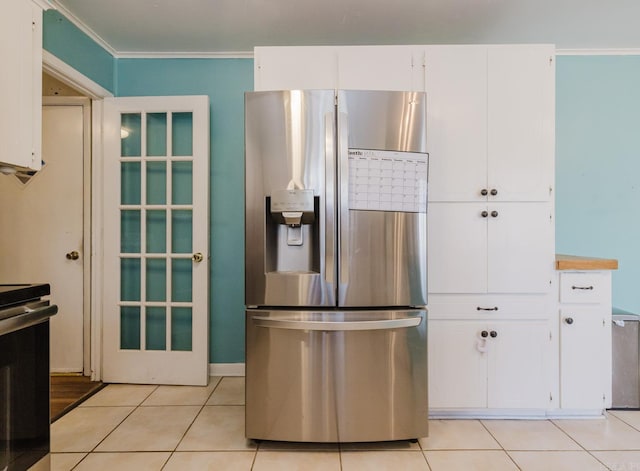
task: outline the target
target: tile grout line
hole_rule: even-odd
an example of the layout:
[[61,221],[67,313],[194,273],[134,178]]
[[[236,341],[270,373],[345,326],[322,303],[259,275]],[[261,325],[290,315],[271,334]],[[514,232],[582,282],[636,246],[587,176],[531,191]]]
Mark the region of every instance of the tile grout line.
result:
[[[553,420],[549,420],[550,424],[551,423],[559,430],[564,434],[590,456],[594,458],[597,462],[601,463],[607,470],[611,469],[597,457],[589,450],[581,444],[573,437],[561,427]],[[604,420],[607,420],[606,416]]]
[[180,444],[184,439],[198,417],[202,412],[204,408],[209,400],[221,383],[224,377],[220,377],[220,378],[214,387],[211,392],[206,398],[198,411],[194,416],[193,420],[191,421],[174,447],[165,463],[161,468],[162,471],[167,465],[170,460],[176,452]]
[[522,471],[522,468],[516,463],[514,459],[510,454],[504,447],[504,446],[494,435],[485,424],[483,420],[479,419],[478,420],[482,426],[489,434],[500,447],[502,451],[506,454],[509,459],[519,471]]
[[[144,397],[137,406],[133,406],[133,409],[108,433],[88,452],[86,454],[76,465],[72,467],[72,470],[76,469],[80,464],[88,458],[91,454],[95,452],[96,448],[102,443],[133,413],[153,392],[157,390],[158,386],[156,385],[151,392]],[[109,385],[108,385],[100,390],[106,390]],[[115,407],[132,407],[130,406],[112,406]],[[88,408],[95,406],[84,406]],[[107,407],[106,405],[102,407]]]

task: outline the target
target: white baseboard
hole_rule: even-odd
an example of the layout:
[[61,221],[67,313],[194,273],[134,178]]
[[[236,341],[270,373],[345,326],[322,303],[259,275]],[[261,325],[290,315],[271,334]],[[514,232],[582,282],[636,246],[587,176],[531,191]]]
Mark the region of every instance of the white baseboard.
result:
[[209,365],[209,376],[245,376],[245,363],[213,363]]

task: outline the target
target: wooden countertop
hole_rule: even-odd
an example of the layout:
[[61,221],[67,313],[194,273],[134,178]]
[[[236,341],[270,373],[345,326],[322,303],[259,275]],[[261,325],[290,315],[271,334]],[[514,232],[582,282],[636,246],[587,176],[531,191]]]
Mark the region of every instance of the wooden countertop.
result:
[[614,270],[618,269],[618,260],[579,256],[556,254],[556,270]]

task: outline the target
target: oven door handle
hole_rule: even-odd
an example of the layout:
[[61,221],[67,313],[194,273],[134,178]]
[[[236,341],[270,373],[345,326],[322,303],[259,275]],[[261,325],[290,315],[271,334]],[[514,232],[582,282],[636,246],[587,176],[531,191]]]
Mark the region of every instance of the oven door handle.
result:
[[254,317],[253,322],[255,326],[260,327],[298,330],[321,331],[348,331],[381,330],[414,327],[420,325],[422,318],[418,316],[406,318],[382,320],[364,321],[303,321],[288,319],[274,319],[266,317]]
[[33,309],[25,306],[23,314],[18,315],[4,319],[0,321],[0,335],[4,335],[19,330],[47,321],[51,316],[55,315],[58,311],[57,305],[49,305]]

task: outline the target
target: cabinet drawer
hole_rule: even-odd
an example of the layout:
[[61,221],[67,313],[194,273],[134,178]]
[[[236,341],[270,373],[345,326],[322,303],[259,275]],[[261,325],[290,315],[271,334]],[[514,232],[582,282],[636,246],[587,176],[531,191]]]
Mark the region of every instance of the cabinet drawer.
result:
[[560,303],[600,303],[606,301],[608,290],[608,282],[609,278],[606,274],[600,273],[560,273]]

